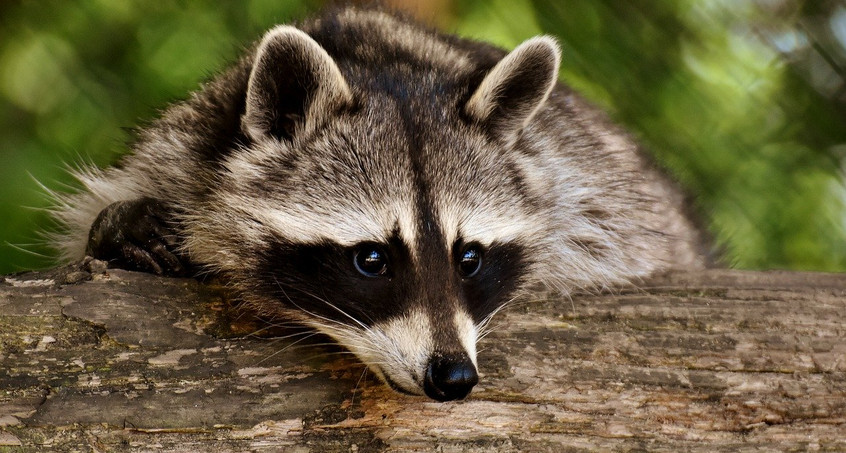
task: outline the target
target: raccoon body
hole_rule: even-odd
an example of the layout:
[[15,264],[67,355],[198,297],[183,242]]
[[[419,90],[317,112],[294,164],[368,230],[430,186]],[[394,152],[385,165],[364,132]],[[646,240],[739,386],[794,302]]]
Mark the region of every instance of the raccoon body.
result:
[[263,315],[292,319],[326,333],[354,353],[395,390],[444,400],[464,398],[477,382],[476,341],[493,314],[510,301],[540,287],[566,294],[578,288],[599,288],[623,283],[672,267],[702,267],[697,231],[681,211],[681,195],[643,160],[633,142],[557,81],[560,51],[551,37],[534,37],[508,53],[492,46],[438,33],[383,11],[342,8],[292,26],[272,28],[240,61],[141,131],[132,151],[117,167],[79,171],[84,191],[63,197],[56,216],[68,228],[56,242],[69,260],[87,253],[122,267],[176,275],[210,271],[227,280],[242,299]]

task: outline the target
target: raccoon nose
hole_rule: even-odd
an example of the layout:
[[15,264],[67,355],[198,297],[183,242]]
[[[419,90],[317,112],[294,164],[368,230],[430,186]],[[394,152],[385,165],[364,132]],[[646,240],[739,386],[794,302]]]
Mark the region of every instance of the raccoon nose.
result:
[[438,401],[447,401],[461,399],[467,396],[479,380],[475,366],[466,354],[460,355],[438,355],[431,358],[427,367],[424,383],[424,390],[427,396]]

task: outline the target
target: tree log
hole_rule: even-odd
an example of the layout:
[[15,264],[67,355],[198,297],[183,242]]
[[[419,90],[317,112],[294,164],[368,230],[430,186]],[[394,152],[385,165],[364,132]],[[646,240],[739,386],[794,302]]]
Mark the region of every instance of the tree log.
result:
[[380,383],[349,354],[319,338],[280,325],[266,330],[260,320],[239,312],[220,285],[102,268],[102,263],[90,261],[83,265],[0,277],[0,451],[280,451],[634,451],[846,451],[846,275],[725,270],[666,275],[606,294],[543,300],[513,306],[498,315],[496,328],[479,343],[480,383],[465,401],[445,403],[396,394]]

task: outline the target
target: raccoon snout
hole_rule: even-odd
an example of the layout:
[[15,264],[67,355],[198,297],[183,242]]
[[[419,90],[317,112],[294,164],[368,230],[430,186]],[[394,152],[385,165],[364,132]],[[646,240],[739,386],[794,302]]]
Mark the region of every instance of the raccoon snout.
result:
[[478,376],[475,365],[466,354],[457,355],[434,356],[430,359],[426,371],[423,388],[427,396],[441,402],[465,398],[478,382]]

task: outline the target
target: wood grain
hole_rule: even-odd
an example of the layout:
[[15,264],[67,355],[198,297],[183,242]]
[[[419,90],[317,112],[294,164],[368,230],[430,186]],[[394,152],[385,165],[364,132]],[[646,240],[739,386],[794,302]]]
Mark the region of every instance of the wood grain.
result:
[[0,281],[0,451],[446,451],[846,451],[846,275],[724,270],[667,275],[607,294],[533,301],[514,306],[499,315],[496,329],[480,342],[480,383],[466,401],[443,403],[395,394],[364,371],[364,367],[324,338],[279,326],[271,329],[232,308],[224,290],[216,285],[102,268],[96,261],[85,265],[9,276]]

